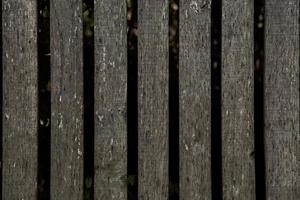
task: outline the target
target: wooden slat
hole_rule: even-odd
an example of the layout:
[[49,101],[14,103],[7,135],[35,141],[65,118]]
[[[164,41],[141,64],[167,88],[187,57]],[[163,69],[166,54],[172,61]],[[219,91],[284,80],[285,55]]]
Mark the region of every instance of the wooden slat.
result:
[[3,33],[3,93],[4,97],[3,102],[3,187],[2,199],[35,199],[37,192],[37,93],[37,19],[36,0],[6,0],[2,1]]
[[81,14],[82,16],[82,0],[50,0],[51,12],[50,19],[51,17],[51,83],[52,87],[51,106],[52,111],[51,122],[51,199],[59,200],[72,199],[76,200],[82,199],[83,195],[83,111],[83,84],[82,25]]
[[167,199],[168,189],[168,53],[168,0],[146,0],[138,3],[138,23],[139,27],[138,44],[138,132],[139,136],[138,145],[139,151],[138,170],[139,178],[138,176],[139,185],[138,194],[140,200],[157,199]]
[[126,182],[127,172],[127,122],[126,118],[127,84],[127,34],[126,1],[122,0],[102,0],[100,1],[95,1],[95,155],[95,199],[119,200],[127,198],[127,186]]
[[265,37],[266,41],[265,46],[266,63],[265,72],[265,127],[266,161],[266,187],[267,199],[277,200],[286,199],[299,199],[300,195],[300,156],[299,107],[299,0],[266,0],[266,32]]
[[180,55],[179,59],[180,107],[180,185],[180,199],[185,200],[211,199],[211,158],[210,154],[211,142],[211,92],[210,81],[211,77],[210,62],[211,59],[210,54],[210,30],[211,22],[210,18],[211,10],[209,1],[196,0],[196,1],[189,0],[187,1],[180,1],[180,25],[179,29],[180,33]]
[[254,2],[247,0],[224,0],[222,7],[222,99],[222,153],[223,193],[224,199],[255,199],[255,176],[254,157],[252,156],[254,152],[254,122],[253,118],[254,106],[254,78],[253,55],[254,49],[253,38]]

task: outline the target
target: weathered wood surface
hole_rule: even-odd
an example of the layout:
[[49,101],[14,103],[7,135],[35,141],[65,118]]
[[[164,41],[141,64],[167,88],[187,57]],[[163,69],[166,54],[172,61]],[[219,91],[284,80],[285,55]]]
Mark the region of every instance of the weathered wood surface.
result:
[[198,0],[196,1],[189,0],[187,1],[180,1],[180,24],[179,28],[180,34],[179,42],[180,46],[179,67],[179,79],[180,119],[180,157],[180,199],[185,200],[190,200],[211,199],[211,158],[210,154],[211,142],[211,83],[210,48],[211,6],[211,2]]
[[3,165],[2,199],[35,199],[37,192],[37,120],[37,31],[37,13],[35,0],[2,0],[3,42],[3,99]]
[[126,9],[126,0],[97,0],[95,3],[95,155],[95,181],[94,185],[95,195],[95,199],[119,200],[123,199],[127,199],[127,116],[127,109],[126,105],[127,97],[127,32]]
[[266,191],[268,200],[297,199],[300,197],[300,144],[299,121],[299,27],[299,0],[288,0],[284,1],[278,0],[266,0],[266,31],[265,35],[266,41],[265,93],[265,122],[266,166]]
[[168,75],[168,20],[168,0],[146,0],[138,4],[138,22],[139,26],[138,45],[138,105],[139,109],[138,114],[138,132],[139,136],[138,147],[139,151],[138,160],[139,187],[138,191],[140,200],[146,200],[155,199],[160,200],[167,199],[168,193]]
[[254,50],[253,37],[254,1],[242,0],[238,1],[232,0],[224,0],[222,7],[222,86],[222,153],[223,193],[223,199],[255,199],[255,182],[254,147],[254,121],[253,117],[254,107],[254,79],[253,54]]
[[83,64],[82,53],[83,49],[82,40],[82,1],[78,0],[50,0],[51,11],[50,19],[51,37],[51,83],[52,87],[51,106],[52,111],[51,122],[51,199],[60,200],[71,199],[76,200],[82,199],[83,195]]

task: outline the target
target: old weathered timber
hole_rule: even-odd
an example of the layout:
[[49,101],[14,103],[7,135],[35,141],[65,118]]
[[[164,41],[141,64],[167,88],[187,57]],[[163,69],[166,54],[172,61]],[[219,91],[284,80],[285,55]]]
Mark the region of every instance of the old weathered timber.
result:
[[51,93],[51,111],[52,109],[51,124],[51,199],[60,200],[70,199],[75,200],[83,199],[83,62],[82,28],[82,1],[78,0],[50,0],[51,12],[50,18],[51,24],[51,84],[52,88]]
[[3,128],[3,164],[1,164],[3,168],[2,199],[35,199],[37,192],[37,116],[37,58],[37,18],[36,1],[32,0],[4,0],[2,3],[2,10],[3,24],[2,28],[3,34],[2,38],[3,46],[3,77]]
[[254,151],[254,121],[253,117],[254,109],[254,67],[253,63],[254,57],[253,25],[254,13],[254,2],[247,0],[236,1],[234,0],[224,0],[222,7],[222,163],[223,185],[223,196],[224,200],[231,199],[255,200],[255,176],[254,159],[253,155]]
[[211,142],[211,75],[210,36],[211,21],[210,17],[211,13],[211,2],[198,0],[194,1],[189,0],[187,1],[180,1],[180,24],[179,28],[180,34],[179,42],[180,46],[179,69],[179,75],[180,123],[180,173],[180,199],[185,200],[190,200],[211,199],[211,156],[210,154]]
[[268,200],[298,199],[300,195],[300,157],[299,108],[299,13],[299,0],[288,0],[284,1],[278,0],[266,0],[266,29],[265,36],[266,54],[265,77],[265,140],[266,162],[266,191]]
[[138,162],[139,186],[138,191],[140,200],[148,200],[153,199],[162,200],[166,200],[168,195],[168,125],[168,53],[168,0],[146,0],[138,3],[138,24],[139,28],[138,39],[138,117]]
[[95,144],[95,199],[120,200],[127,199],[127,122],[126,118],[127,116],[126,110],[127,100],[127,27],[126,14],[126,0],[97,0],[95,3]]

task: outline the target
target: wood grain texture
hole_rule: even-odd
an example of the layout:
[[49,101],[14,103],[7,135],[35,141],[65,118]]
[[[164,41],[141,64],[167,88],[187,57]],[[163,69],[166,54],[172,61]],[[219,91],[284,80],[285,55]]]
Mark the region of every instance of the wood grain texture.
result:
[[95,195],[95,199],[119,200],[123,199],[127,199],[127,121],[127,109],[126,105],[127,97],[127,35],[126,0],[95,0],[95,155],[95,182],[94,187]]
[[37,192],[37,115],[37,69],[37,18],[36,1],[32,0],[4,0],[2,3],[2,9],[3,24],[2,28],[3,34],[3,72],[2,76],[3,80],[3,162],[2,199],[35,199]]
[[60,200],[70,199],[75,200],[83,199],[83,106],[83,84],[82,25],[82,1],[78,0],[50,0],[51,12],[50,18],[51,38],[51,83],[52,87],[51,106],[52,111],[51,122],[51,199]]
[[254,2],[247,0],[224,0],[222,7],[222,99],[222,153],[223,193],[224,200],[231,199],[247,199],[251,200],[255,199],[255,174],[254,157],[250,155],[254,154],[254,121],[253,117],[254,107],[254,72],[253,61],[254,57],[253,53],[254,51],[253,36]]
[[180,34],[179,79],[180,119],[180,173],[180,199],[185,200],[207,200],[211,199],[211,158],[210,154],[211,142],[211,87],[210,50],[210,34],[211,22],[210,18],[211,12],[211,2],[199,0],[180,1],[180,26],[179,28]]
[[138,176],[139,185],[138,194],[140,200],[166,200],[168,195],[168,75],[168,20],[168,0],[146,0],[138,4],[138,23],[139,27],[138,44],[138,131],[139,135],[138,142]]
[[265,37],[266,41],[265,46],[266,63],[265,70],[265,122],[266,178],[266,191],[268,200],[295,199],[299,199],[300,195],[300,156],[299,109],[299,0],[288,0],[284,1],[278,0],[266,0],[266,30]]

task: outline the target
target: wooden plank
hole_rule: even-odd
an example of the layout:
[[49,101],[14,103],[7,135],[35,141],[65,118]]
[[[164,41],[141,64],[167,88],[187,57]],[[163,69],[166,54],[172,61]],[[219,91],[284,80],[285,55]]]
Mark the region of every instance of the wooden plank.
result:
[[180,2],[180,25],[179,29],[180,33],[179,77],[180,121],[180,174],[180,199],[187,200],[211,199],[211,158],[210,154],[211,144],[211,78],[211,72],[210,65],[211,61],[210,37],[211,17],[210,1],[192,0]]
[[127,97],[127,32],[126,1],[122,0],[103,0],[101,1],[95,1],[95,155],[95,182],[94,186],[95,194],[95,199],[110,199],[112,200],[127,199],[127,184],[126,180],[127,174],[127,122],[126,118],[127,109],[126,105]]
[[299,0],[288,0],[284,1],[278,0],[266,0],[266,30],[265,37],[266,41],[265,46],[266,52],[265,83],[265,119],[266,181],[266,189],[267,199],[277,200],[282,199],[299,199],[300,195],[300,157],[299,110]]
[[7,0],[2,1],[3,33],[3,72],[2,76],[3,80],[3,145],[3,177],[2,199],[35,199],[37,192],[37,127],[38,123],[37,116],[37,33],[37,18],[36,1],[32,0]]
[[50,12],[51,24],[50,23],[51,45],[51,79],[52,89],[51,104],[52,108],[51,125],[51,199],[59,200],[70,199],[78,200],[83,198],[83,105],[83,74],[82,21],[81,17],[82,13],[82,2],[79,0],[51,0],[50,3],[51,8]]
[[255,199],[255,169],[253,153],[254,153],[254,121],[253,117],[254,107],[254,69],[253,65],[254,53],[253,35],[254,5],[254,1],[244,0],[237,1],[235,0],[224,0],[222,7],[222,99],[222,155],[223,191],[223,199]]
[[139,185],[138,194],[140,200],[157,199],[167,199],[168,193],[168,75],[168,20],[168,0],[146,0],[138,4],[138,22],[139,26],[138,47],[138,131],[139,135],[138,146],[138,181]]

